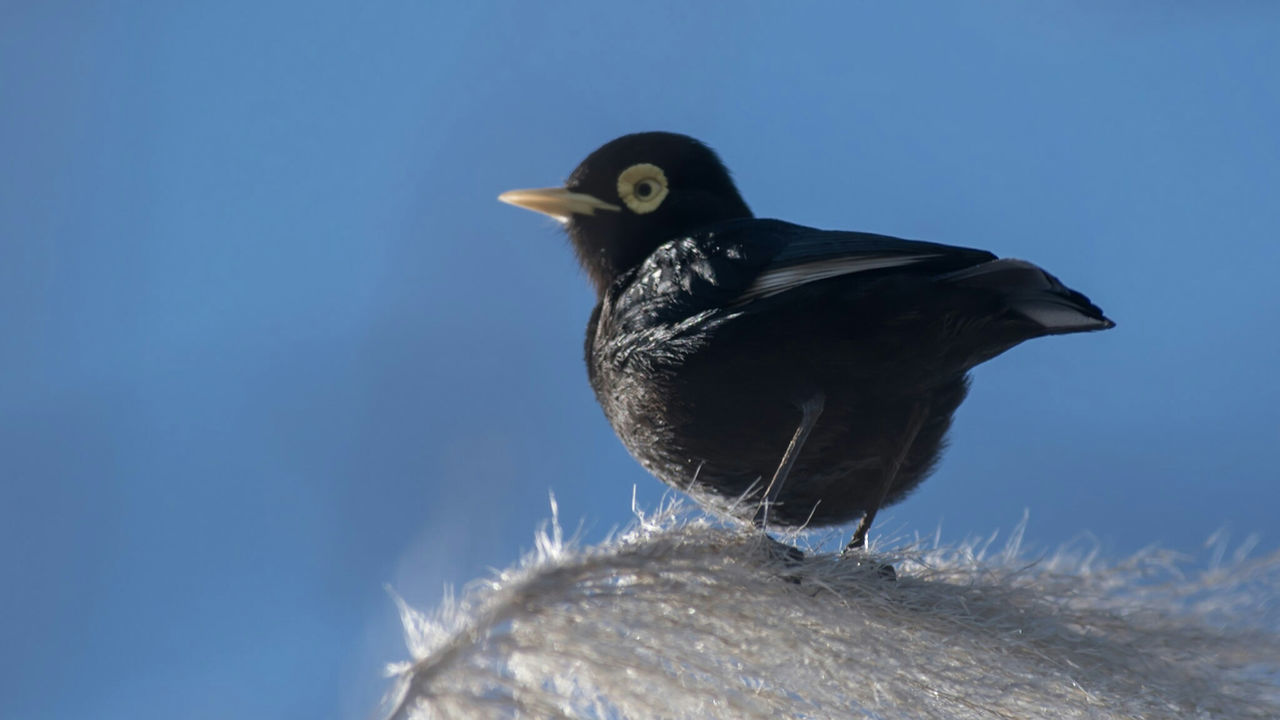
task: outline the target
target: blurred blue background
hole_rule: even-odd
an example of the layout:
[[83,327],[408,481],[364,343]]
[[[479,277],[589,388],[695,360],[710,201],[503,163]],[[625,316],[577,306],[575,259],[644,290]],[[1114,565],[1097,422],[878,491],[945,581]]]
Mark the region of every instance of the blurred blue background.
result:
[[881,516],[882,536],[941,533],[947,541],[1009,528],[1029,509],[1028,543],[1041,549],[1093,535],[1111,557],[1157,544],[1194,554],[1215,529],[1277,548],[1280,331],[1280,5],[1261,3],[1024,3],[828,3],[778,15],[762,5],[456,3],[4,3],[0,9],[0,717],[11,718],[368,718],[385,686],[381,664],[406,657],[387,583],[420,608],[436,606],[445,583],[460,584],[516,560],[557,494],[562,522],[591,541],[629,520],[632,490],[651,509],[664,492],[616,442],[586,386],[580,343],[593,298],[554,222],[495,202],[503,189],[558,184],[591,149],[620,134],[657,128],[691,133],[719,149],[758,215],[984,248],[1038,262],[1099,302],[1120,325],[1109,333],[1034,341],[980,368],[941,469],[912,499]]

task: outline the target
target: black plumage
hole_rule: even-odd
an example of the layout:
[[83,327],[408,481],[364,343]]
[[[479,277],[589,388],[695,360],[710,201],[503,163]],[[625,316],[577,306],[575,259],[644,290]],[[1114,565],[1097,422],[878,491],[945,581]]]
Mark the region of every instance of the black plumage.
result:
[[938,461],[955,410],[967,395],[969,369],[1030,338],[1113,327],[1097,306],[1038,267],[1020,260],[1000,259],[986,251],[855,232],[826,231],[753,216],[717,155],[695,139],[670,133],[643,133],[621,137],[596,150],[579,165],[563,188],[506,192],[501,199],[560,218],[599,298],[587,329],[586,358],[591,385],[610,422],[629,451],[649,470],[674,488],[698,488],[732,501],[762,524],[822,526],[864,518],[850,546],[860,546],[878,508],[899,501],[928,476]]

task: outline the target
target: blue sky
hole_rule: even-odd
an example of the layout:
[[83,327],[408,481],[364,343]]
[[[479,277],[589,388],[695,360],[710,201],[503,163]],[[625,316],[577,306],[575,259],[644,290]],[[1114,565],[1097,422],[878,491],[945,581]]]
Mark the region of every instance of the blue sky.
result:
[[587,152],[619,134],[656,128],[693,134],[720,150],[756,213],[829,228],[857,229],[978,247],[1035,261],[1094,298],[1120,325],[1108,333],[1033,341],[980,368],[940,470],[912,499],[880,516],[881,532],[962,538],[1008,528],[1029,510],[1028,543],[1041,548],[1093,536],[1112,557],[1155,543],[1192,553],[1219,527],[1277,548],[1280,363],[1280,132],[1280,6],[1260,3],[829,3],[780,14],[761,4],[533,4],[133,3],[126,7],[9,3],[0,8],[0,523],[0,717],[365,718],[385,686],[379,668],[406,655],[386,583],[423,608],[438,603],[444,583],[461,584],[518,558],[556,493],[563,522],[593,540],[629,519],[632,488],[651,507],[664,489],[626,456],[589,394],[580,342],[593,297],[553,223],[495,201],[502,190],[559,183]]

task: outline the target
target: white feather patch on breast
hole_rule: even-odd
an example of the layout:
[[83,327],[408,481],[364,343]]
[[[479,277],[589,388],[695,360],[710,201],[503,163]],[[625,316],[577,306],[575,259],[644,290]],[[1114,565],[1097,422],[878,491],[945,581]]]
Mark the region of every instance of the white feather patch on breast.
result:
[[916,255],[867,255],[852,257],[844,257],[790,266],[768,271],[760,275],[737,300],[737,304],[778,294],[805,284],[844,275],[912,264],[940,256],[937,254]]

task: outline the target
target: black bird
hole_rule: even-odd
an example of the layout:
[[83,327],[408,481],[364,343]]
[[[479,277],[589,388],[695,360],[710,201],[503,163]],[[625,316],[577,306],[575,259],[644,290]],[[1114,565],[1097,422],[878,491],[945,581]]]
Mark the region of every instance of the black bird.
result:
[[563,188],[507,191],[500,200],[552,216],[563,224],[599,299],[587,327],[585,350],[590,383],[612,426],[635,459],[666,483],[681,490],[699,489],[738,503],[759,524],[823,526],[863,518],[847,548],[861,547],[879,508],[900,501],[930,474],[938,461],[953,414],[968,393],[968,370],[1033,337],[1107,329],[1115,325],[1088,299],[1033,264],[978,250],[857,232],[828,231],[753,216],[716,153],[688,136],[654,131],[620,137],[594,151],[574,170]]

